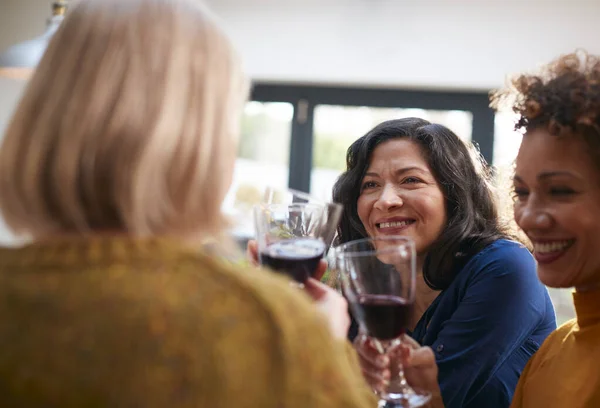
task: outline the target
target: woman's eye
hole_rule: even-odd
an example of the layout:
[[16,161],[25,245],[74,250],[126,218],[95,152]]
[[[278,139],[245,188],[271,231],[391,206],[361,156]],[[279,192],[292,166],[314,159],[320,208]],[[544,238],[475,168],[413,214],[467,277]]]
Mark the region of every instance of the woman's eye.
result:
[[363,183],[361,189],[363,190],[373,188],[377,186],[375,182],[371,181],[368,181]]
[[521,189],[514,189],[512,196],[515,201],[523,201],[528,195],[529,194],[527,190]]
[[555,187],[557,188],[551,188],[550,190],[550,194],[556,196],[568,196],[576,193],[573,189],[569,188]]
[[415,177],[408,177],[404,179],[403,182],[407,184],[421,183],[421,180]]

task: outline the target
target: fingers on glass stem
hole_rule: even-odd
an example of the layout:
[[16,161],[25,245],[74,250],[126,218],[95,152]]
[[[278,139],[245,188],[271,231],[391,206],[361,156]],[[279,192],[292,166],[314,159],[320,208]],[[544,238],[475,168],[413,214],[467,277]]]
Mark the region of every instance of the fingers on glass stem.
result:
[[380,392],[384,391],[389,385],[391,374],[389,370],[385,370],[378,372],[371,372],[363,371],[364,375],[367,379],[369,383],[375,391]]

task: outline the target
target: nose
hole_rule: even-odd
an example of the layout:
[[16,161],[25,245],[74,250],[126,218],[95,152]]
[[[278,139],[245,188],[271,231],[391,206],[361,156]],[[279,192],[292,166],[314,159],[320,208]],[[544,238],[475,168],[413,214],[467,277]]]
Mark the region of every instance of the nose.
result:
[[380,195],[374,205],[374,209],[375,208],[381,211],[389,211],[394,209],[403,205],[403,201],[396,191],[393,185],[386,185],[382,190]]
[[550,228],[552,226],[553,220],[550,214],[542,203],[534,197],[530,197],[527,202],[521,203],[517,203],[515,206],[515,220],[521,229],[526,232],[531,231],[542,230]]

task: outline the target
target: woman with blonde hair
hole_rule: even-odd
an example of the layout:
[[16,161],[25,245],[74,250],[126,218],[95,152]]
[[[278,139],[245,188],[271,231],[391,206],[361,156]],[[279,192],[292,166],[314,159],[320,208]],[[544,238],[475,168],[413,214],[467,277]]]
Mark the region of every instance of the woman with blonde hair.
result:
[[21,248],[0,250],[0,396],[3,406],[172,407],[368,407],[375,402],[344,339],[348,325],[345,302],[339,295],[315,281],[308,281],[306,294],[289,287],[287,282],[259,270],[239,270],[199,250],[200,242],[222,236],[221,203],[231,181],[239,116],[247,93],[247,85],[232,47],[207,11],[192,0],[81,0],[75,5],[52,40],[8,128],[0,153],[0,210],[10,228],[30,241]]

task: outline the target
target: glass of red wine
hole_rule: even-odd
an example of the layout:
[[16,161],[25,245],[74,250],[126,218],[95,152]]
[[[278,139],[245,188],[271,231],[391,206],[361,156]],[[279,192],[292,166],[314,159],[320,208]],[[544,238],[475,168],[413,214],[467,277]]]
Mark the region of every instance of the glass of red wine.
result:
[[[351,241],[336,248],[336,266],[342,277],[342,289],[361,328],[370,338],[380,353],[393,356],[392,352],[402,344],[402,338],[411,319],[416,287],[416,259],[414,243],[410,238],[398,236],[388,236]],[[431,394],[411,388],[405,378],[403,368],[398,358],[391,358],[391,379],[386,389],[378,392],[381,407],[389,403],[393,406],[406,408],[424,406],[431,398]]]
[[259,263],[274,270],[288,275],[296,282],[296,286],[302,287],[304,282],[316,272],[320,261],[326,253],[335,233],[341,212],[336,211],[332,214],[329,204],[321,203],[296,202],[298,203],[280,204],[266,203],[257,205],[254,212]]

